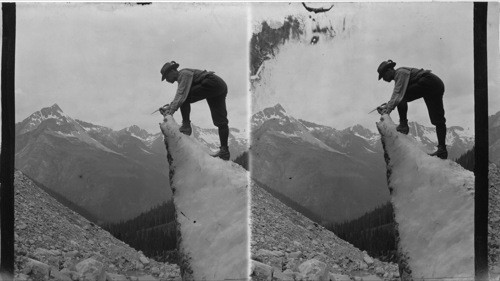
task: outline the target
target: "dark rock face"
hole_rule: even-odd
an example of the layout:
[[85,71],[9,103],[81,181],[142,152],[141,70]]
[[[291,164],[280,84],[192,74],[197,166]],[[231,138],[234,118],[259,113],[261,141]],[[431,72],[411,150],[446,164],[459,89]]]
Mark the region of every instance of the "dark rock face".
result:
[[280,27],[275,29],[269,26],[269,24],[265,21],[261,23],[261,31],[253,34],[250,43],[250,61],[251,75],[255,75],[264,61],[275,56],[275,53],[278,52],[280,46],[290,39],[298,39],[303,32],[303,27],[299,19],[289,15],[284,21],[283,25]]
[[84,276],[89,280],[126,280],[150,277],[146,280],[176,280],[180,278],[178,265],[159,263],[146,257],[142,253],[135,250],[112,236],[98,226],[65,207],[39,188],[27,177],[18,171],[15,175],[15,232],[16,280],[78,280]]

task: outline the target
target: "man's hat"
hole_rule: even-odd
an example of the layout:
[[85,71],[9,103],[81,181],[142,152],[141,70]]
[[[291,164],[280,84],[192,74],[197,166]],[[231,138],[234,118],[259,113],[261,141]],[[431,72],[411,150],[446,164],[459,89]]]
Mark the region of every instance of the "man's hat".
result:
[[164,64],[164,65],[161,69],[160,73],[162,74],[162,81],[165,80],[166,76],[171,69],[177,69],[179,66],[179,64],[174,61],[172,61]]
[[383,76],[386,71],[391,68],[395,68],[393,67],[397,64],[391,60],[386,60],[388,61],[383,61],[379,66],[377,70],[377,71],[379,74],[378,80],[380,80]]

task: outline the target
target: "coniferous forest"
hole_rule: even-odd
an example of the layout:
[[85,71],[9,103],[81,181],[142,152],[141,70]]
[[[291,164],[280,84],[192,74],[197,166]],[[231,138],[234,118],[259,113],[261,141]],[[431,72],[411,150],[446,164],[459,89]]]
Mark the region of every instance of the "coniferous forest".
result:
[[325,227],[336,234],[340,238],[352,244],[358,248],[367,251],[368,254],[381,260],[395,262],[396,245],[395,238],[395,227],[392,204],[389,202],[373,210],[354,220],[346,222],[326,224]]
[[472,149],[468,151],[457,159],[456,162],[462,166],[464,168],[470,171],[474,172],[474,157],[475,159],[474,152],[474,146]]
[[115,237],[123,241],[132,247],[143,252],[145,255],[158,261],[167,262],[177,262],[176,257],[176,233],[175,210],[173,202],[174,201],[170,200],[166,202],[143,213],[135,218],[128,221],[115,224],[107,224],[102,227],[110,232]]

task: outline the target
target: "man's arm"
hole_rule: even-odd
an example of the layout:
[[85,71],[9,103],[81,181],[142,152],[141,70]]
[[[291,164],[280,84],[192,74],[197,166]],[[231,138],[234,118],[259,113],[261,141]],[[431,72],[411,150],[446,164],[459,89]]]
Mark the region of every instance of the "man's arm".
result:
[[193,78],[193,73],[190,71],[181,71],[179,74],[177,91],[173,101],[171,102],[167,111],[166,110],[166,114],[171,115],[184,103],[187,97],[190,90]]
[[396,72],[395,79],[394,77],[395,82],[395,86],[391,97],[387,104],[387,108],[386,111],[388,115],[399,103],[400,103],[404,96],[407,88],[410,76],[410,72],[408,70],[404,69],[399,69]]

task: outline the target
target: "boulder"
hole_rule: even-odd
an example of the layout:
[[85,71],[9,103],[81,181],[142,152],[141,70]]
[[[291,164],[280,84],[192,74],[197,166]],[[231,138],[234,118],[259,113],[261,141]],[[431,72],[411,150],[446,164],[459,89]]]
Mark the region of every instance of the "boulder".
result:
[[142,264],[146,265],[150,263],[149,259],[144,256],[140,256],[140,257],[139,259]]
[[350,277],[346,275],[330,273],[329,276],[330,281],[351,281],[351,279]]
[[298,258],[302,257],[302,252],[300,251],[295,251],[297,252],[292,252],[288,254],[288,257],[291,258]]
[[375,275],[366,275],[361,278],[362,281],[382,281],[384,280],[379,277]]
[[52,269],[50,273],[50,276],[59,281],[72,281],[71,275],[70,273],[66,271],[62,272],[54,269]]
[[366,263],[366,264],[370,265],[374,263],[374,261],[371,257],[367,256],[363,256],[365,257],[363,258]]
[[257,261],[251,260],[251,276],[255,278],[257,280],[272,280],[273,274],[273,268],[270,266]]
[[315,259],[311,259],[299,265],[299,271],[303,279],[313,281],[311,280],[316,280],[320,281],[329,279],[329,273],[327,269],[327,265],[324,263]]
[[272,251],[264,249],[259,249],[256,254],[256,256],[272,256],[279,257],[284,256],[284,253],[281,251]]
[[293,271],[290,275],[290,271],[286,272],[288,273],[286,274],[283,272],[276,270],[273,274],[273,280],[282,281],[294,281],[294,276]]
[[26,265],[23,271],[23,273],[29,275],[32,279],[37,280],[48,280],[50,275],[50,266],[46,264],[36,260],[30,259],[28,257]]
[[123,275],[112,273],[106,273],[106,281],[128,281],[127,277]]
[[137,280],[138,281],[156,281],[158,280],[154,277],[150,275],[146,275],[142,276],[139,276]]
[[76,269],[81,281],[104,281],[106,280],[106,276],[103,264],[95,259],[89,258],[82,261],[76,265]]

